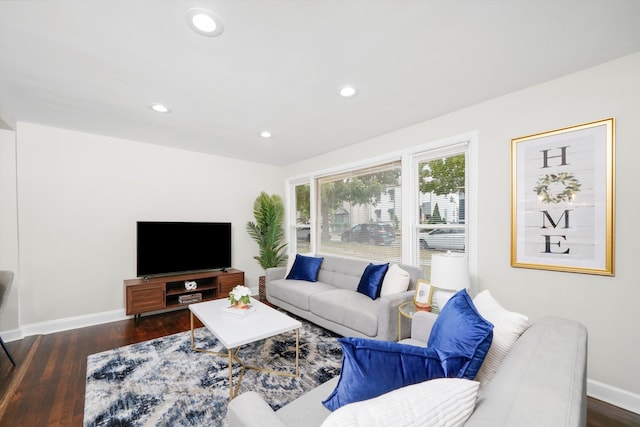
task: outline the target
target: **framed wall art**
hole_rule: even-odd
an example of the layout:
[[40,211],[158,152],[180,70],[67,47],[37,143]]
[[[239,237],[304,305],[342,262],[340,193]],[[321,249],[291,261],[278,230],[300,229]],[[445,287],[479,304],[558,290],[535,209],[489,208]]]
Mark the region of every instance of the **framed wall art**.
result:
[[614,275],[614,145],[615,119],[609,118],[603,120],[513,139],[511,143],[511,266],[603,275]]

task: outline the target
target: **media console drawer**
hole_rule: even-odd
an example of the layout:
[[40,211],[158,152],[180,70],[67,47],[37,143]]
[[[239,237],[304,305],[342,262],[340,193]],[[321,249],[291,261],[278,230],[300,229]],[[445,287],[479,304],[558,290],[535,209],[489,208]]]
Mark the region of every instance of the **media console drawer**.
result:
[[[244,272],[236,269],[229,269],[225,271],[214,271],[165,276],[156,276],[149,278],[138,278],[125,280],[124,284],[126,311],[126,315],[134,315],[137,322],[142,314],[172,308],[186,308],[193,299],[187,296],[199,292],[202,301],[227,298],[232,289],[238,285],[244,285]],[[196,283],[196,289],[186,289],[185,285],[187,281]]]
[[244,273],[240,272],[241,273],[227,273],[226,275],[218,277],[218,288],[222,297],[227,297],[234,287],[240,285],[244,285]]
[[163,283],[154,283],[152,284],[145,284],[129,288],[126,296],[127,300],[127,307],[126,314],[129,315],[137,313],[160,310],[165,308],[165,287]]

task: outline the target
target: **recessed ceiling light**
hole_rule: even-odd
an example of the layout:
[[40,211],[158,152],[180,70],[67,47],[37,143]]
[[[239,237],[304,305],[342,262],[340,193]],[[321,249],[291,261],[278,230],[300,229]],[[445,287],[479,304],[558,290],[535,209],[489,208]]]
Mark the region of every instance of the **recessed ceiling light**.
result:
[[357,92],[357,90],[352,86],[344,86],[338,91],[341,96],[346,98],[354,96]]
[[172,111],[166,106],[162,104],[156,103],[154,103],[149,105],[149,108],[154,111],[160,113],[168,113]]
[[223,31],[223,25],[221,20],[209,10],[201,8],[191,8],[185,14],[188,24],[192,30],[199,34],[212,37],[220,35]]
[[259,132],[260,137],[267,139],[272,137],[272,133],[266,130]]

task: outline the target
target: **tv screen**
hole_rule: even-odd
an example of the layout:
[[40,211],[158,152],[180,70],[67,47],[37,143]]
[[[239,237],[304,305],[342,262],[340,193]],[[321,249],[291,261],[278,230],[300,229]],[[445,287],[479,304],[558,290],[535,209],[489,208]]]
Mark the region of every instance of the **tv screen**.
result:
[[231,267],[231,223],[205,222],[152,222],[138,221],[137,226],[137,277],[207,270],[220,269]]

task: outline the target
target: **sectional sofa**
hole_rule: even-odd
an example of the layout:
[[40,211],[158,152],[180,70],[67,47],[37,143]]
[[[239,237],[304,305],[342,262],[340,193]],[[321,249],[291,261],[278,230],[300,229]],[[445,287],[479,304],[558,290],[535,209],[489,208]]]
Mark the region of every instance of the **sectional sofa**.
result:
[[[560,318],[546,317],[537,320],[520,336],[502,361],[489,382],[482,387],[469,405],[464,406],[465,396],[457,396],[449,392],[452,387],[443,391],[441,381],[451,385],[454,381],[466,381],[468,385],[478,382],[456,379],[433,380],[400,388],[373,399],[345,406],[332,413],[321,402],[332,393],[339,381],[338,377],[328,381],[276,411],[272,410],[257,392],[243,393],[229,403],[227,414],[228,427],[304,427],[351,425],[461,425],[454,422],[444,423],[444,419],[460,420],[458,412],[466,410],[463,426],[470,427],[509,426],[530,427],[548,426],[561,427],[581,427],[586,425],[586,400],[587,332],[584,326],[575,321]],[[423,345],[433,321],[433,314],[421,312],[413,317],[412,338],[406,342]],[[443,395],[453,402],[449,409],[444,409]]]

